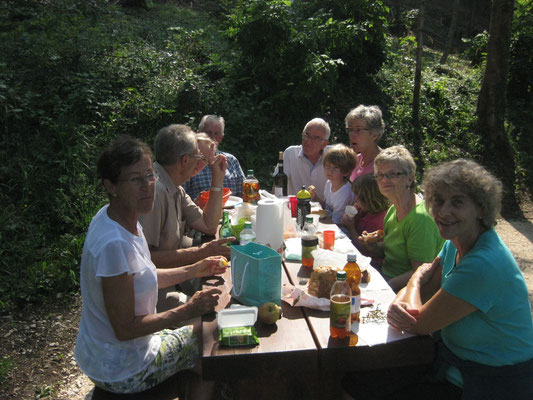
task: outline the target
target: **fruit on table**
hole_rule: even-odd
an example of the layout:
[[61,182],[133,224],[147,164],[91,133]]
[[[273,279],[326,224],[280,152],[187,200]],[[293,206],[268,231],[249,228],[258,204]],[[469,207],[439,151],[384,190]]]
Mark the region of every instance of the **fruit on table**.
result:
[[219,263],[220,267],[226,267],[228,266],[228,262],[226,258],[224,257],[220,259]]
[[275,324],[281,317],[281,307],[276,304],[272,302],[268,302],[262,304],[259,308],[258,312],[258,316],[260,321],[265,324]]

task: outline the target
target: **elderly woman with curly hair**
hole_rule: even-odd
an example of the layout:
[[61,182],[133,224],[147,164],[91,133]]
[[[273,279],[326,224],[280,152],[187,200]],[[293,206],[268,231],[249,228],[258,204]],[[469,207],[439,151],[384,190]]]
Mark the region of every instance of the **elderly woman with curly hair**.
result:
[[[389,308],[387,319],[393,328],[418,334],[427,334],[440,331],[440,337],[437,364],[441,379],[440,383],[424,384],[425,390],[431,387],[440,393],[448,389],[449,398],[476,399],[533,399],[533,326],[527,288],[517,263],[494,229],[495,219],[500,209],[502,190],[501,183],[482,167],[473,161],[460,159],[431,168],[426,174],[423,183],[428,208],[436,223],[441,235],[446,241],[442,250],[432,264],[427,264],[417,269],[405,288],[401,290]],[[411,388],[421,394],[420,386]]]

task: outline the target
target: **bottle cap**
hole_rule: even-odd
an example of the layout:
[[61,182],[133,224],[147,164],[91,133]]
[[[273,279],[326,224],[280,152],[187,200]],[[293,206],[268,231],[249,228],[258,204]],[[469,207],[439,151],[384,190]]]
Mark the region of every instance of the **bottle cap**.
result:
[[351,253],[347,255],[347,261],[350,262],[356,262],[357,260],[357,255],[355,253]]
[[246,221],[244,224],[244,229],[251,229],[252,227],[252,223],[250,221]]
[[305,222],[313,223],[313,217],[309,215],[308,214],[305,218]]
[[311,196],[310,192],[305,189],[305,186],[302,186],[302,188],[299,192],[298,190],[297,197],[299,199],[304,199],[311,198]]
[[254,170],[252,169],[248,169],[247,171],[247,175],[253,175],[254,174]]
[[345,281],[347,276],[346,271],[342,270],[338,270],[336,275],[337,281]]
[[302,246],[308,247],[317,246],[318,244],[318,237],[313,235],[302,236],[301,242]]

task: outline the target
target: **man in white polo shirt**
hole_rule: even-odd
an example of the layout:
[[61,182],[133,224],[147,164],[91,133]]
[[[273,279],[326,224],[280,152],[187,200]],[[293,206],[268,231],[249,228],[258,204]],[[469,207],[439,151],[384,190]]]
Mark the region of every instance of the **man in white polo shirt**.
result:
[[283,162],[284,171],[288,178],[288,195],[292,196],[297,194],[303,185],[307,186],[314,185],[318,193],[323,193],[327,179],[325,176],[322,160],[323,156],[329,148],[330,127],[328,123],[321,118],[314,118],[305,125],[302,135],[302,145],[290,146],[284,151]]

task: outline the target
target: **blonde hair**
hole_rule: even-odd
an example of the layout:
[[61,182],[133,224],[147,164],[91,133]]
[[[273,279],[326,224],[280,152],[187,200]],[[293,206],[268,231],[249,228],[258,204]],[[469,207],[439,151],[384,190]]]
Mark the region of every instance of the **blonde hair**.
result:
[[355,152],[350,148],[343,144],[337,144],[330,147],[323,159],[323,165],[330,164],[340,169],[342,174],[345,175],[350,174],[355,167],[357,160],[357,156]]
[[414,160],[410,152],[402,145],[396,145],[391,147],[390,147],[383,150],[378,154],[374,160],[374,172],[377,172],[379,166],[386,163],[393,163],[397,165],[401,170],[409,176],[413,174],[413,182],[410,188],[414,192],[416,185],[414,177],[416,170],[416,165]]
[[359,201],[367,210],[371,214],[376,214],[389,208],[389,201],[380,191],[376,180],[372,174],[365,174],[356,178],[352,184],[352,189]]

